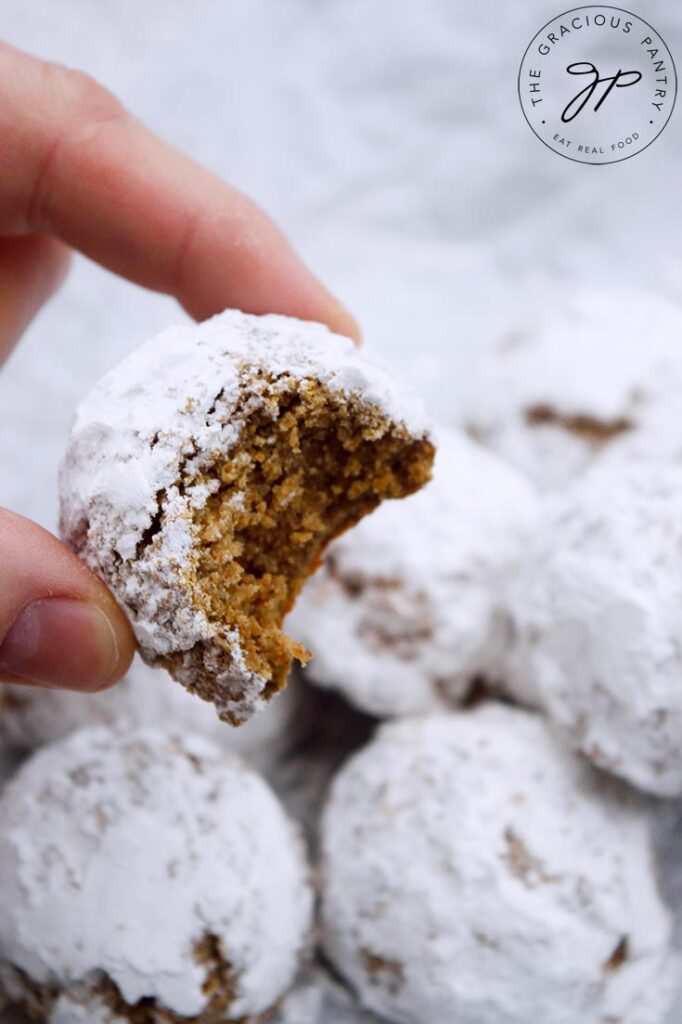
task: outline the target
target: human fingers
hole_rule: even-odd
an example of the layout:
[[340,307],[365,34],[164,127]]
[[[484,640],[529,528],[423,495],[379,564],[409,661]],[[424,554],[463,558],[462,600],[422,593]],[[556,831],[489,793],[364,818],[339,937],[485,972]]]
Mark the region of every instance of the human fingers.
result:
[[104,689],[118,680],[129,667],[135,645],[130,625],[108,590],[75,555],[50,534],[35,524],[9,511],[0,510],[0,681],[21,682],[88,692]]
[[109,92],[86,75],[26,55],[6,45],[0,45],[0,170],[0,233],[50,233],[119,274],[149,288],[175,295],[191,315],[202,320],[230,306],[254,313],[276,312],[321,321],[336,331],[357,338],[359,333],[356,321],[305,266],[276,225],[251,200],[161,140],[127,112]]
[[69,262],[69,251],[63,244],[51,237],[30,235],[19,237],[0,237],[0,365],[4,361],[16,341],[39,310],[59,286],[68,270]]

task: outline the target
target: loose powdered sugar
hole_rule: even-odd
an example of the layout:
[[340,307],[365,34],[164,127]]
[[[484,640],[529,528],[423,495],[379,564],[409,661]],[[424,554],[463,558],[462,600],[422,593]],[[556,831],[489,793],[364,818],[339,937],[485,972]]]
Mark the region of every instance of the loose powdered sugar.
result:
[[374,741],[351,760],[334,781],[323,824],[323,922],[326,953],[357,990],[363,1003],[386,1019],[404,1024],[528,1024],[535,1021],[556,1024],[660,1024],[671,1000],[680,966],[670,951],[671,922],[657,892],[645,817],[637,800],[559,746],[538,715],[489,704],[474,711],[384,724]]
[[17,999],[28,990],[43,993],[49,1007],[53,994],[66,993],[49,1023],[77,1020],[63,1009],[68,1003],[85,1005],[92,1018],[112,987],[128,1005],[147,997],[183,1018],[201,1014],[210,999],[204,987],[214,962],[205,963],[196,951],[208,939],[232,990],[226,1021],[261,1013],[274,1004],[293,980],[310,925],[312,900],[301,841],[265,783],[239,760],[223,753],[204,738],[145,729],[115,731],[92,727],[35,754],[6,788],[0,802],[0,984]]
[[287,626],[314,654],[305,675],[317,683],[340,691],[360,708],[378,716],[404,715],[462,701],[477,676],[497,677],[507,626],[502,610],[502,591],[537,525],[539,502],[531,486],[513,469],[463,436],[443,428],[438,434],[433,480],[407,502],[387,503],[331,545],[322,568],[307,582]]

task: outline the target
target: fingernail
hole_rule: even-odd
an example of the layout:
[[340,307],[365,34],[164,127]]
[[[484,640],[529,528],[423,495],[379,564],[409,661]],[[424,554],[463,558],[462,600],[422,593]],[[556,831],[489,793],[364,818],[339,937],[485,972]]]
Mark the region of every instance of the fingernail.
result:
[[34,601],[21,610],[0,647],[0,670],[32,683],[86,692],[100,690],[109,683],[118,664],[119,654],[115,632],[110,622],[100,609],[83,601],[65,598],[46,598]]

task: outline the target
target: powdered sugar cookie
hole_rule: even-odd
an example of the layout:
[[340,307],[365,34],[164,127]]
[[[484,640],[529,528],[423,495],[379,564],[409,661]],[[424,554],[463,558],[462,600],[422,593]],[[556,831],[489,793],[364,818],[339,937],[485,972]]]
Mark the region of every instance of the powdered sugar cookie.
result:
[[658,405],[682,391],[682,344],[680,340],[682,308],[654,294],[631,292],[581,292],[551,321],[537,330],[504,341],[490,358],[469,402],[465,418],[472,434],[523,470],[545,490],[561,486],[583,471],[615,441],[637,433],[656,412]]
[[404,496],[419,488],[429,477],[433,451],[421,407],[357,352],[352,343],[317,325],[278,316],[255,317],[229,311],[199,325],[171,328],[138,349],[100,381],[78,409],[61,475],[61,528],[64,539],[108,584],[131,619],[142,654],[150,663],[161,664],[191,691],[215,703],[222,718],[240,722],[284,684],[293,656],[305,659],[307,653],[279,630],[283,618],[328,541],[374,508],[382,498]]
[[531,486],[513,469],[465,437],[452,431],[439,431],[433,480],[417,495],[405,503],[388,503],[348,534],[333,543],[320,570],[307,583],[287,625],[314,654],[305,675],[318,684],[338,690],[362,710],[381,716],[408,714],[462,701],[478,677],[497,678],[501,653],[507,638],[501,593],[538,522],[538,499]]
[[286,995],[273,1017],[272,1024],[377,1024],[376,1017],[365,1014],[360,1007],[354,993],[340,983],[338,978],[333,977],[327,968],[315,963],[303,973],[292,990]]
[[259,771],[268,776],[275,774],[279,760],[295,744],[306,717],[307,694],[299,680],[293,680],[258,713],[238,728],[220,721],[211,706],[191,695],[183,687],[173,686],[165,670],[150,668],[137,657],[124,679],[114,687],[97,693],[79,693],[54,689],[0,683],[0,745],[21,751],[29,751],[59,739],[82,727],[123,723],[133,727],[141,725],[172,725],[204,735],[219,745],[244,757]]
[[682,653],[679,624],[682,601],[682,465],[628,463],[608,457],[548,504],[546,521],[512,591],[510,606],[517,640],[507,682],[512,694],[539,705],[575,746],[600,766],[655,794],[682,794]]
[[224,754],[204,738],[145,729],[116,731],[94,728],[83,730],[33,756],[4,790],[0,803],[0,987],[6,999],[29,1010],[36,1020],[59,1024],[81,1021],[151,1022],[167,1024],[255,1020],[281,997],[294,978],[311,922],[312,899],[301,841],[265,783],[241,761]]
[[382,726],[374,740],[348,763],[335,780],[323,823],[323,922],[325,951],[371,1011],[399,1024],[528,1024],[533,1021],[555,1024],[662,1024],[674,992],[680,965],[671,952],[671,921],[656,888],[646,819],[636,800],[557,744],[540,716],[489,704],[474,711],[406,720]]

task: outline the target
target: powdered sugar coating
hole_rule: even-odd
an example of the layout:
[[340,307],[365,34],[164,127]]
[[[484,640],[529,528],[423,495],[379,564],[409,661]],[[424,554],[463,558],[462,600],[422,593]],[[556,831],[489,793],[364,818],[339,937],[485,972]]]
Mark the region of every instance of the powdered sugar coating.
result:
[[598,461],[613,464],[623,460],[629,463],[664,464],[682,465],[682,422],[680,418],[680,390],[658,402],[655,408],[651,409],[636,430],[629,431],[613,440]]
[[[344,987],[323,968],[317,964],[307,968],[271,1014],[266,1015],[267,1024],[328,1024],[332,1021],[336,1024],[376,1024],[376,1019],[362,1012],[353,993]],[[129,1024],[124,1018],[114,1012],[100,1000],[94,999],[89,995],[75,994],[61,996],[53,1008],[49,1024]]]
[[501,593],[537,524],[539,501],[532,487],[512,468],[462,435],[442,428],[438,433],[433,479],[407,502],[387,503],[331,545],[322,568],[308,581],[286,626],[314,655],[305,675],[320,685],[337,689],[360,708],[378,716],[401,715],[439,708],[463,700],[476,676],[496,677],[506,636]]
[[682,309],[671,301],[645,292],[587,291],[579,294],[547,324],[523,335],[505,339],[490,358],[469,401],[465,419],[475,435],[521,469],[546,490],[559,487],[585,470],[594,459],[619,438],[638,433],[661,404],[682,390],[682,344],[680,340]]
[[512,592],[511,609],[518,641],[508,682],[513,692],[540,705],[576,747],[602,767],[655,794],[670,795],[682,794],[682,651],[679,628],[682,593],[682,466],[633,464],[611,459],[598,464],[564,493],[548,502],[546,522]]
[[194,956],[195,947],[208,936],[214,937],[233,978],[234,994],[225,1020],[261,1013],[275,1002],[292,982],[310,925],[312,900],[301,842],[269,788],[246,764],[219,751],[211,742],[191,734],[175,735],[151,729],[125,730],[85,729],[33,756],[8,785],[0,801],[0,979],[5,987],[22,983],[12,972],[17,967],[39,988],[65,992],[70,1001],[96,1000],[103,976],[113,982],[128,1005],[148,996],[181,1017],[192,1017],[204,1010],[208,998],[203,989],[209,967]]
[[174,684],[164,669],[151,669],[137,656],[130,670],[121,682],[111,689],[92,694],[0,683],[0,748],[31,750],[62,738],[81,727],[124,723],[129,726],[173,725],[205,736],[220,746],[244,757],[260,772],[269,776],[275,774],[279,758],[295,743],[300,723],[304,694],[300,682],[291,679],[284,691],[275,695],[259,713],[237,728],[219,720],[211,706]]
[[354,994],[339,982],[338,977],[333,977],[327,968],[316,964],[304,972],[294,987],[285,997],[275,1013],[272,1024],[333,1024],[376,1024],[376,1019],[363,1013]]
[[532,1020],[559,1024],[662,1024],[680,968],[670,949],[671,921],[656,889],[645,816],[634,799],[558,745],[539,716],[490,704],[473,711],[384,724],[371,744],[353,758],[336,778],[323,822],[323,922],[325,950],[369,1009],[398,1024],[529,1024]]
[[174,674],[191,688],[193,672],[189,652],[200,643],[205,650],[204,662],[225,696],[219,711],[244,719],[257,707],[267,681],[247,666],[238,633],[210,620],[194,601],[184,571],[191,562],[195,540],[192,524],[193,511],[203,507],[218,481],[196,483],[201,473],[236,450],[245,418],[265,402],[252,383],[259,372],[273,380],[274,393],[292,380],[315,379],[335,395],[360,398],[418,437],[429,430],[421,405],[380,370],[366,362],[349,340],[332,334],[321,325],[273,315],[259,317],[228,310],[203,324],[170,328],[137,349],[96,385],[78,408],[61,474],[61,531],[64,538],[109,585],[131,619],[142,654],[148,661],[178,653]]

